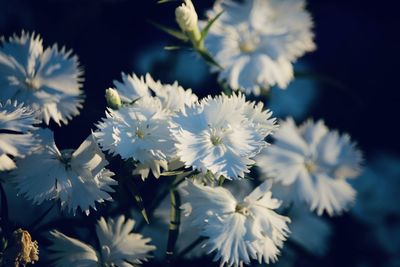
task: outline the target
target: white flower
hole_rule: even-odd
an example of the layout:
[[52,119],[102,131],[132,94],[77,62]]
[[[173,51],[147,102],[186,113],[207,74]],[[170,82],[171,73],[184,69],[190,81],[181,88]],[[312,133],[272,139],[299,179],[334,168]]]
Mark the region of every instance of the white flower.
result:
[[107,222],[102,216],[95,227],[101,250],[97,251],[93,247],[82,242],[74,238],[65,235],[55,230],[51,232],[51,239],[53,243],[50,247],[51,253],[49,257],[53,260],[56,267],[84,266],[87,267],[110,266],[134,267],[141,263],[149,258],[148,253],[156,248],[154,246],[147,244],[150,240],[149,238],[143,238],[141,234],[132,233],[135,221],[131,219],[126,220],[122,214],[116,221],[110,218]]
[[161,101],[163,108],[173,113],[180,111],[184,112],[185,107],[189,107],[198,101],[197,96],[193,93],[191,89],[185,89],[179,85],[177,81],[172,84],[163,84],[159,81],[154,81],[150,74],[146,74],[146,82],[148,86],[152,91]]
[[281,126],[275,136],[275,143],[260,153],[256,160],[259,167],[266,177],[272,177],[276,183],[273,187],[273,191],[282,199],[290,201],[304,201],[309,204],[311,210],[315,210],[320,215],[325,211],[331,216],[346,210],[353,201],[356,193],[352,187],[345,180],[359,175],[362,156],[361,152],[357,150],[347,134],[341,135],[336,131],[330,131],[321,120],[315,123],[311,119],[297,128],[292,118],[288,118]]
[[209,170],[218,177],[222,175],[229,179],[236,179],[243,178],[245,173],[249,173],[249,165],[254,164],[253,157],[266,145],[264,138],[274,129],[274,120],[270,118],[271,114],[267,111],[262,111],[262,106],[247,102],[242,95],[237,95],[230,96],[222,95],[214,98],[208,97],[204,99],[200,102],[186,109],[186,113],[181,113],[173,118],[173,126],[172,131],[176,141],[177,154],[182,162],[188,167],[200,170],[205,173]]
[[172,114],[182,110],[187,106],[193,105],[197,100],[197,96],[193,94],[191,89],[186,90],[182,87],[181,87],[176,80],[173,84],[163,84],[159,81],[154,81],[150,74],[146,73],[145,78],[142,76],[138,77],[134,74],[130,75],[126,75],[122,72],[122,83],[118,81],[114,81],[115,89],[118,93],[122,101],[126,104],[131,103],[136,100],[154,95],[156,97],[160,99],[163,109],[170,112]]
[[35,117],[35,112],[31,109],[15,102],[8,101],[3,104],[0,101],[0,171],[10,170],[17,167],[11,157],[23,157],[36,148],[37,142],[33,135],[30,131],[37,129],[32,125],[40,123]]
[[192,2],[190,1],[192,0],[184,0],[184,3],[180,6],[175,9],[175,12],[176,20],[182,30],[182,31],[187,32],[193,31],[197,29],[198,29],[198,17]]
[[134,73],[131,75],[127,75],[124,73],[122,73],[122,82],[120,82],[116,80],[113,81],[115,88],[117,91],[123,103],[131,103],[136,100],[143,97],[150,96],[151,96],[151,93],[145,81],[144,80],[143,76],[139,77],[137,77]]
[[17,100],[26,104],[38,111],[38,117],[48,125],[51,119],[60,125],[62,121],[65,125],[74,116],[79,115],[79,110],[82,106],[83,98],[81,89],[82,75],[82,70],[80,69],[77,56],[71,56],[72,51],[65,51],[65,47],[59,50],[56,44],[43,50],[42,41],[39,35],[22,32],[21,38],[15,35],[7,41],[3,41],[0,47],[0,101],[4,101],[8,99]]
[[315,46],[311,29],[313,25],[311,17],[305,9],[304,0],[245,0],[241,4],[229,0],[217,1],[212,11],[209,12],[209,18],[213,17],[223,9],[224,12],[210,29],[205,41],[205,46],[223,68],[219,74],[219,79],[227,82],[231,88],[241,90],[248,94],[252,93],[256,95],[260,94],[261,90],[267,90],[271,86],[277,86],[284,89],[293,77],[293,68],[292,63],[306,52],[314,50]]
[[[170,134],[169,127],[170,116],[162,108],[161,102],[158,98],[148,97],[143,97],[138,100],[132,105],[124,106],[118,110],[113,110],[109,109],[106,114],[107,118],[103,119],[103,121],[98,123],[99,131],[94,133],[103,149],[110,152],[115,155],[118,154],[124,159],[132,159],[138,161],[151,169],[155,177],[159,177],[160,173],[160,168],[167,169],[169,160],[173,159],[175,154],[174,143]],[[146,172],[141,172],[143,178],[147,177]]]
[[192,225],[202,228],[201,235],[207,237],[206,247],[210,253],[216,251],[215,260],[221,259],[221,267],[225,264],[228,266],[240,266],[242,263],[249,264],[251,259],[256,259],[260,262],[270,263],[276,261],[281,247],[289,232],[287,224],[290,220],[288,217],[282,216],[273,211],[280,207],[280,202],[272,197],[269,188],[269,184],[265,182],[257,188],[241,201],[237,201],[233,195],[226,189],[222,187],[212,187],[200,185],[192,182],[188,182],[184,189],[184,202],[186,202],[182,207],[186,216],[190,216]]
[[88,215],[90,207],[95,209],[95,202],[104,202],[104,200],[111,200],[109,193],[114,191],[110,186],[118,183],[109,177],[115,174],[105,168],[108,163],[93,136],[91,135],[83,142],[77,150],[69,149],[59,151],[54,142],[53,135],[50,130],[42,130],[41,134],[42,142],[42,147],[23,159],[17,161],[18,168],[12,171],[19,194],[24,194],[27,199],[31,199],[34,203],[39,204],[46,200],[52,200],[59,199],[62,207],[75,214],[78,207]]

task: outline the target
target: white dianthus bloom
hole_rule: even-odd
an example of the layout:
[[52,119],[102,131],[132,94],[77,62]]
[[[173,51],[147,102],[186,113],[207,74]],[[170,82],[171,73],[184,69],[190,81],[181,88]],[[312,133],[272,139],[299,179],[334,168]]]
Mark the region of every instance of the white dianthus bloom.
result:
[[192,2],[191,0],[184,0],[184,3],[180,6],[175,9],[175,12],[176,20],[182,31],[189,32],[198,29],[198,17]]
[[185,107],[189,107],[198,101],[197,96],[193,93],[191,89],[185,89],[179,85],[177,81],[172,84],[163,84],[159,81],[154,81],[150,74],[146,74],[146,82],[148,86],[152,91],[161,101],[163,108],[171,112],[172,114],[180,111],[184,112]]
[[242,95],[236,95],[230,96],[222,95],[214,98],[208,97],[191,107],[186,108],[186,113],[180,113],[172,119],[172,132],[176,141],[177,154],[185,166],[200,170],[204,173],[210,171],[218,177],[222,175],[229,179],[239,179],[244,177],[244,174],[249,172],[249,166],[254,163],[253,158],[266,144],[264,139],[274,128],[274,120],[270,118],[272,113],[265,111],[261,111],[260,106],[245,101]]
[[53,133],[47,129],[40,132],[40,136],[42,139],[42,147],[33,152],[24,158],[17,161],[18,168],[12,171],[12,175],[16,184],[18,191],[28,199],[33,200],[34,203],[39,204],[46,200],[60,200],[62,207],[75,214],[78,207],[88,215],[91,207],[96,210],[95,201],[100,203],[112,199],[109,193],[114,191],[110,186],[118,183],[110,177],[115,174],[104,167],[109,164],[93,136],[91,135],[81,144],[77,150],[69,149],[59,151],[54,142]]
[[122,83],[114,79],[113,83],[123,103],[131,103],[136,100],[143,97],[151,96],[151,93],[145,81],[143,76],[138,77],[134,73],[131,75],[127,75],[124,73],[122,73]]
[[[173,159],[175,154],[174,143],[170,134],[169,127],[170,116],[162,107],[161,101],[157,98],[151,97],[143,97],[138,100],[132,105],[124,106],[117,110],[113,110],[109,109],[106,114],[107,117],[97,124],[99,131],[94,133],[103,149],[110,152],[115,155],[118,154],[124,159],[132,159],[138,161],[146,167],[151,169],[155,177],[159,177],[161,172],[160,168],[167,169],[169,160]],[[142,178],[147,177],[146,172],[142,172]]]
[[35,112],[31,109],[15,102],[8,101],[3,104],[0,101],[0,171],[10,170],[16,168],[15,162],[13,161],[11,157],[23,157],[36,148],[37,143],[36,139],[30,131],[37,129],[33,125],[41,122],[35,118]]
[[297,128],[293,119],[289,118],[280,125],[280,129],[275,135],[275,143],[260,153],[256,160],[259,167],[266,177],[272,177],[276,183],[273,187],[273,191],[282,199],[290,201],[305,201],[310,205],[310,209],[316,211],[319,216],[325,211],[331,216],[340,213],[352,204],[356,194],[355,190],[347,183],[346,179],[358,176],[360,172],[361,152],[357,150],[347,134],[341,135],[336,131],[330,131],[321,120],[315,123],[311,119]]
[[207,237],[206,247],[210,253],[216,251],[215,261],[220,259],[222,266],[239,266],[244,263],[249,264],[251,259],[256,259],[260,262],[270,263],[276,261],[281,247],[289,232],[287,224],[290,220],[290,218],[277,214],[274,210],[280,207],[280,201],[272,198],[269,185],[266,181],[258,187],[241,201],[237,201],[230,191],[222,187],[211,187],[202,185],[188,181],[182,190],[184,195],[183,202],[184,214],[189,217],[193,226],[202,228],[201,235]]
[[164,109],[172,114],[182,110],[187,106],[191,106],[198,100],[196,95],[192,93],[191,89],[186,90],[182,87],[181,87],[176,80],[173,84],[163,84],[159,81],[154,81],[150,74],[146,73],[145,78],[142,76],[139,77],[134,74],[130,75],[122,74],[122,82],[114,81],[114,84],[119,95],[122,101],[126,104],[132,103],[132,102],[141,98],[152,96],[159,98]]
[[62,121],[65,125],[74,116],[78,115],[83,102],[83,93],[81,90],[83,72],[79,65],[77,56],[72,55],[72,51],[67,51],[63,47],[60,51],[56,44],[43,50],[42,40],[39,35],[22,32],[21,38],[15,35],[6,41],[2,41],[0,47],[0,101],[4,101],[10,99],[25,103],[37,111],[38,117],[48,125],[51,119],[60,126]]
[[109,266],[134,267],[141,263],[149,258],[149,252],[155,250],[154,246],[148,244],[150,238],[145,238],[140,234],[132,233],[135,221],[131,219],[127,219],[122,215],[115,220],[111,219],[105,220],[102,216],[95,227],[101,250],[97,251],[90,245],[84,243],[75,238],[69,237],[55,230],[50,232],[52,244],[49,248],[52,252],[49,256],[54,263],[54,267],[84,266],[88,267]]
[[228,0],[217,1],[213,9],[209,13],[210,18],[215,17],[218,12],[224,11],[211,28],[205,40],[205,45],[215,59],[223,68],[219,74],[219,79],[224,80],[235,90],[239,89],[248,94],[252,93],[256,95],[260,94],[261,90],[267,90],[272,86],[277,86],[284,89],[293,78],[293,68],[292,63],[305,53],[315,49],[312,30],[313,24],[311,17],[305,9],[305,0],[246,0],[241,3]]

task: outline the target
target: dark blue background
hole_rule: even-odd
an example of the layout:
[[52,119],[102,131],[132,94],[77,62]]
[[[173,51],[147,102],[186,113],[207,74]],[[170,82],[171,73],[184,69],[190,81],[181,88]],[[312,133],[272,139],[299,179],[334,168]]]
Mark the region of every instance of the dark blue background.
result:
[[[310,113],[311,117],[324,119],[329,126],[349,133],[363,151],[367,159],[379,151],[398,154],[400,146],[399,116],[399,48],[400,18],[396,1],[366,1],[310,0],[307,5],[315,20],[316,41],[318,50],[301,59],[310,64],[315,72],[328,76],[344,85],[339,87],[323,82],[318,85],[321,94]],[[105,88],[112,86],[112,80],[120,78],[120,72],[137,72],[135,62],[149,46],[160,44],[176,44],[177,42],[148,23],[149,19],[174,27],[174,9],[177,3],[158,5],[152,0],[135,1],[131,0],[0,0],[0,35],[9,36],[14,33],[20,34],[21,30],[34,31],[42,35],[45,47],[57,43],[73,49],[78,56],[85,71],[84,91],[87,97],[84,108],[80,116],[61,128],[51,124],[56,133],[56,141],[61,148],[77,147],[93,128],[93,124],[103,116],[105,107],[104,92]],[[320,260],[305,258],[301,266],[353,266],[362,257],[376,266],[381,266],[385,256],[381,251],[365,241],[363,237],[367,229],[348,216],[333,220],[338,231],[327,257]],[[182,82],[183,87],[191,87],[198,95],[203,96],[209,93],[217,93],[219,89],[215,75],[209,75],[207,79],[195,84]],[[168,62],[161,62],[149,70],[154,77],[165,82],[171,82],[176,79],[170,73]],[[213,0],[199,0],[195,2],[199,14],[204,14],[204,10],[212,6]],[[172,51],[168,59],[174,59],[175,55]]]

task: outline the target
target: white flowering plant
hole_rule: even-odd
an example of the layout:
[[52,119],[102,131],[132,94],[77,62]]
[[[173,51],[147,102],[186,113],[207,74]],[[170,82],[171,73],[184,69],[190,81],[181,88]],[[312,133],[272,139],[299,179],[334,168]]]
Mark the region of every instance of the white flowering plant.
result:
[[[121,78],[103,86],[107,107],[98,106],[104,115],[96,121],[86,121],[84,101],[90,96],[85,86],[83,69],[75,52],[54,45],[45,49],[40,34],[25,31],[0,40],[0,266],[24,266],[34,263],[44,266],[90,266],[125,267],[156,263],[171,266],[185,260],[203,258],[227,267],[262,264],[293,266],[299,257],[320,258],[326,253],[333,230],[331,217],[338,216],[350,210],[356,200],[357,191],[352,184],[362,171],[363,154],[348,135],[329,128],[322,120],[309,119],[299,125],[292,117],[277,118],[269,107],[272,88],[285,89],[295,78],[294,63],[305,54],[316,49],[313,20],[304,0],[218,0],[202,17],[191,0],[185,0],[175,7],[176,30],[153,22],[159,28],[183,42],[183,46],[168,49],[187,47],[207,62],[220,88],[212,94],[205,95],[197,88],[187,88],[178,81],[171,83],[155,80],[151,74],[122,73]],[[82,112],[83,118],[78,125],[86,125],[90,130],[81,141],[66,148],[62,145],[69,136],[60,134],[62,128]],[[39,210],[33,220],[23,219],[23,224],[12,217],[13,202],[22,201]]]

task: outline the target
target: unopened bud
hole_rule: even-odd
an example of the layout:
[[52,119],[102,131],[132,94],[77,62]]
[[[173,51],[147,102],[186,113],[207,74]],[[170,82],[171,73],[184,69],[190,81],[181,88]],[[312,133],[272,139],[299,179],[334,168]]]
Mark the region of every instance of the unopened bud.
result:
[[106,91],[105,96],[107,101],[107,105],[111,108],[117,110],[115,109],[119,109],[122,105],[121,99],[117,91],[118,90],[116,90],[112,88],[107,88]]
[[184,3],[180,6],[176,8],[175,12],[176,20],[183,32],[190,32],[198,30],[198,17],[192,2],[190,1],[192,0],[184,0]]

